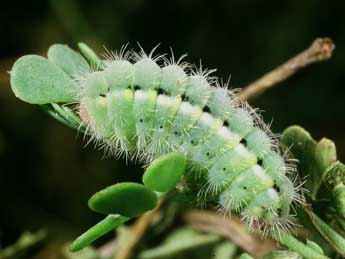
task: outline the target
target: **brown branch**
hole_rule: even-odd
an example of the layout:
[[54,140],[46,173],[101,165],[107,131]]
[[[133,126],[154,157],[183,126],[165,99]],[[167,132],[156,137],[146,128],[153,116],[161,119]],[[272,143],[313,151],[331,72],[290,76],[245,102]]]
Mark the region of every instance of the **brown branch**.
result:
[[256,258],[262,258],[266,254],[271,251],[277,249],[277,245],[276,242],[269,238],[262,239],[261,235],[253,233],[249,233],[245,224],[241,222],[238,218],[232,217],[226,217],[222,216],[210,211],[198,210],[190,210],[183,216],[187,223],[197,230],[217,234],[231,240],[238,246],[245,251],[251,254]]
[[314,63],[326,60],[330,58],[335,47],[335,46],[330,38],[316,38],[311,46],[286,62],[260,78],[256,80],[244,88],[238,95],[239,98],[243,100],[249,100],[254,98],[260,95],[267,90],[272,87],[285,80],[303,68]]
[[131,231],[129,240],[125,243],[120,246],[116,253],[114,257],[114,259],[126,259],[130,258],[131,255],[136,246],[140,241],[152,220],[154,215],[158,212],[164,201],[164,199],[161,199],[155,209],[152,210],[147,212],[140,217],[134,224],[131,228]]

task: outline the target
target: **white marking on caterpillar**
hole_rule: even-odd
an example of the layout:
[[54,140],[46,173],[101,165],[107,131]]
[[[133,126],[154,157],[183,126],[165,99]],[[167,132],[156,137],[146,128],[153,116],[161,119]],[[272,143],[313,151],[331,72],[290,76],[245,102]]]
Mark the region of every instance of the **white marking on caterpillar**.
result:
[[[126,45],[118,52],[107,51],[104,70],[99,70],[86,74],[83,79],[76,82],[81,86],[80,103],[80,117],[89,125],[88,129],[96,142],[101,141],[118,156],[125,156],[137,161],[148,163],[157,157],[172,151],[182,152],[186,155],[190,173],[199,174],[194,180],[203,182],[203,187],[199,190],[198,198],[218,200],[219,210],[228,215],[232,212],[238,213],[251,226],[274,232],[278,229],[289,229],[292,224],[290,210],[293,202],[302,203],[304,198],[299,194],[300,186],[294,184],[289,175],[296,170],[290,160],[280,154],[277,136],[271,133],[269,126],[263,123],[260,115],[245,102],[238,100],[234,91],[229,90],[227,84],[222,84],[214,77],[209,76],[216,70],[206,70],[201,67],[195,68],[182,60],[183,56],[176,62],[173,53],[170,59],[163,55],[154,56],[155,47],[148,55],[142,50],[138,53],[126,51]],[[162,68],[158,63],[163,62]]]

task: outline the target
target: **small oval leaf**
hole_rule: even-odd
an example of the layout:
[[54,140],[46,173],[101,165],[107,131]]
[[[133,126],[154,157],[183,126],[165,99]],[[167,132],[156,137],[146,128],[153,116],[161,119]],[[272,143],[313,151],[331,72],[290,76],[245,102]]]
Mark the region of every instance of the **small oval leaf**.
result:
[[181,177],[185,171],[186,163],[184,154],[176,152],[174,152],[165,155],[153,161],[151,165],[147,168],[143,176],[143,181],[146,186],[153,190],[160,192],[167,192],[174,188]]
[[18,98],[26,102],[34,104],[43,104],[61,102],[72,102],[77,100],[77,95],[79,90],[76,84],[65,72],[45,58],[37,55],[27,55],[18,59],[13,66],[11,72],[11,86],[14,93]]
[[85,57],[92,65],[100,68],[104,68],[104,65],[102,61],[94,51],[86,44],[82,42],[78,43],[78,45],[81,52]]
[[90,208],[97,212],[108,214],[113,214],[117,213],[128,217],[134,217],[154,208],[157,203],[157,195],[152,191],[148,188],[141,184],[128,182],[113,185],[102,190],[94,194],[90,199],[88,204]]
[[65,72],[69,75],[73,77],[80,75],[83,75],[90,71],[90,67],[85,59],[77,52],[73,50],[66,45],[60,44],[54,44],[49,48],[48,53],[48,60],[50,61],[59,67]]

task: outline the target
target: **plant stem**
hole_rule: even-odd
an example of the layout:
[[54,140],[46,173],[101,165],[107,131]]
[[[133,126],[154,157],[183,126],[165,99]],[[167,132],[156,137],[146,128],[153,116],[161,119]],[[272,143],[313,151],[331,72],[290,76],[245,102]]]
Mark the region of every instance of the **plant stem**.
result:
[[343,257],[345,257],[345,239],[334,230],[320,218],[314,213],[308,210],[305,210],[307,213],[312,223],[317,230],[335,251]]
[[114,259],[126,259],[130,258],[131,254],[132,254],[134,249],[141,239],[148,227],[154,215],[158,212],[164,201],[164,200],[165,199],[161,198],[156,208],[143,214],[134,224],[131,230],[130,239],[118,249],[114,257]]
[[253,99],[272,87],[285,80],[303,68],[314,63],[326,60],[330,58],[335,47],[335,46],[330,38],[316,38],[311,46],[286,62],[248,85],[238,94],[238,97],[243,100],[248,100]]
[[328,259],[330,258],[326,256],[318,253],[314,250],[298,240],[289,234],[283,231],[282,231],[278,233],[280,234],[274,235],[272,236],[273,238],[290,249],[297,252],[304,257],[308,259]]

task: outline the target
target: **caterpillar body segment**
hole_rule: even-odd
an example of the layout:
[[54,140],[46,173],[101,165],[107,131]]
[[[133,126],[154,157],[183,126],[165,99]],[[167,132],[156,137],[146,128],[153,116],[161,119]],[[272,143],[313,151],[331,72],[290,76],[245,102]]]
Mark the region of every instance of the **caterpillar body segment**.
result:
[[[113,129],[111,124],[108,118],[108,99],[102,96],[97,96],[92,98],[88,97],[84,98],[82,104],[85,108],[85,112],[84,118],[87,118],[89,121],[90,128],[95,134],[95,139],[110,139],[113,134]],[[105,119],[107,119],[107,123],[103,123]]]
[[159,87],[165,91],[168,94],[172,96],[182,96],[185,91],[189,82],[188,77],[184,71],[183,68],[177,65],[173,64],[174,65],[168,65],[162,68],[162,76],[161,80],[160,85]]
[[202,114],[202,110],[197,106],[191,104],[187,102],[182,102],[175,116],[174,122],[171,127],[169,133],[167,141],[171,145],[176,149],[180,149],[179,148],[182,144],[184,140],[189,134],[190,130],[196,123],[200,118]]
[[[284,228],[290,224],[290,206],[295,201],[301,201],[298,191],[287,174],[294,169],[286,158],[280,154],[278,145],[268,128],[249,105],[238,101],[235,94],[225,86],[221,88],[215,78],[208,76],[213,71],[194,70],[186,63],[175,62],[173,57],[168,63],[166,56],[153,57],[153,51],[148,56],[142,51],[138,53],[126,52],[122,49],[119,53],[110,53],[110,57],[101,64],[95,71],[90,70],[82,74],[71,75],[71,71],[76,71],[74,64],[62,65],[60,60],[54,64],[49,60],[41,59],[59,73],[68,78],[73,89],[67,96],[60,88],[56,93],[64,98],[51,98],[45,91],[42,98],[22,99],[26,101],[42,103],[47,96],[47,103],[57,100],[78,101],[80,109],[80,116],[89,126],[89,130],[96,139],[101,141],[117,154],[123,154],[148,164],[171,153],[177,152],[184,155],[187,165],[188,174],[201,173],[200,181],[205,185],[200,191],[200,197],[210,197],[218,202],[220,210],[227,214],[237,213],[252,226],[271,229]],[[11,82],[13,91],[21,98],[20,87],[27,87],[22,80],[17,79],[21,74],[31,72],[20,64],[13,66]],[[40,93],[43,86],[39,81],[37,92]],[[30,55],[21,59],[29,61]],[[149,179],[158,177],[151,173]],[[29,87],[36,87],[32,80]],[[61,86],[55,82],[54,88]],[[163,61],[163,67],[158,64]]]
[[129,87],[133,87],[135,82],[134,81],[134,76],[135,68],[129,61],[121,60],[115,60],[111,62],[108,62],[107,66],[104,72],[104,79],[108,85],[109,89],[109,90],[114,89],[126,89]]
[[151,139],[153,128],[155,109],[157,97],[157,92],[153,90],[136,90],[134,96],[134,105],[133,109],[135,118],[135,122],[137,142],[137,152],[143,152],[147,146]]
[[109,92],[105,97],[107,100],[108,115],[109,121],[113,129],[113,138],[115,142],[120,145],[121,150],[128,152],[132,151],[135,147],[136,142],[135,137],[136,127],[135,123],[134,108],[133,110],[134,102],[134,92],[130,89],[126,89],[122,90],[114,90]]

